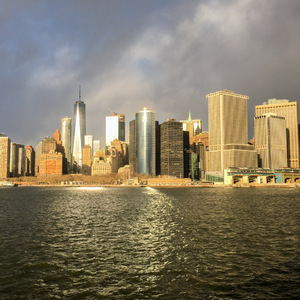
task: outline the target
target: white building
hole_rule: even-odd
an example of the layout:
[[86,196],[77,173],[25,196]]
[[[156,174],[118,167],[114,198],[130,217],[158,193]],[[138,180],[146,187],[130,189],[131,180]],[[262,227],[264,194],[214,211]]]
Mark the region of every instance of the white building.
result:
[[106,129],[106,146],[110,146],[111,141],[117,139],[121,141],[125,141],[125,115],[119,114],[113,112],[111,116],[106,116],[105,131]]

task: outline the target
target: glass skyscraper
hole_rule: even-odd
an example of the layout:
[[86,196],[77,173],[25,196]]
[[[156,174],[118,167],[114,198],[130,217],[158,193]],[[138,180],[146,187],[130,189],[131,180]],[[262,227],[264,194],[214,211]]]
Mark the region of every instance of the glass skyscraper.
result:
[[71,118],[67,117],[63,117],[61,121],[61,136],[62,146],[64,147],[66,160],[67,160],[67,166],[68,172],[70,171],[72,163],[71,141],[71,133],[72,131]]
[[73,156],[75,161],[79,167],[82,167],[82,149],[84,145],[84,137],[86,134],[86,119],[85,104],[82,100],[81,102],[81,96],[79,92],[79,100],[74,104],[74,108],[73,129]]
[[140,174],[149,174],[156,175],[156,139],[155,116],[155,112],[148,107],[144,107],[142,110],[136,113],[136,145],[137,167],[137,172]]

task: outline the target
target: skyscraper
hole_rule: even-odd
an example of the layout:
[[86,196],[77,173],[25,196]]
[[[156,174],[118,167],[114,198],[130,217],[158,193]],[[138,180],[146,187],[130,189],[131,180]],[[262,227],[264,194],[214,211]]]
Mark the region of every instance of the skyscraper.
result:
[[106,129],[106,146],[110,146],[111,141],[117,139],[120,141],[125,141],[125,115],[120,114],[113,112],[111,116],[106,116],[105,131]]
[[255,107],[255,115],[256,117],[264,115],[266,113],[276,113],[277,116],[285,117],[286,122],[287,136],[287,159],[288,167],[293,168],[299,168],[299,140],[298,117],[298,107],[297,102],[289,102],[289,100],[285,99],[280,100],[276,99],[269,99],[267,104],[259,105]]
[[84,145],[89,145],[91,148],[91,155],[93,155],[93,135],[85,135],[84,140]]
[[155,116],[155,112],[148,107],[144,107],[142,110],[136,113],[136,122],[135,126],[136,132],[136,145],[137,167],[137,172],[140,174],[149,174],[156,175],[156,137]]
[[86,119],[85,104],[81,99],[81,90],[79,87],[79,99],[74,105],[74,116],[73,120],[74,124],[73,129],[73,157],[79,167],[83,166],[82,165],[82,149],[84,145],[84,137],[86,134]]
[[174,119],[169,119],[160,125],[160,132],[161,154],[161,175],[165,175],[174,176],[178,178],[183,178],[184,174],[184,161],[183,132],[182,123],[178,122]]
[[100,151],[100,140],[93,140],[93,155],[94,157],[99,149]]
[[31,145],[27,145],[25,149],[26,153],[26,157],[25,174],[27,176],[34,176],[35,174],[35,152],[32,146]]
[[248,97],[243,95],[235,94],[234,92],[226,90],[216,92],[207,95],[208,101],[209,127],[209,171],[223,172],[223,170],[229,167],[257,167],[257,152],[255,151],[253,146],[248,145],[247,103]]
[[0,178],[2,179],[9,177],[10,159],[10,138],[5,135],[6,134],[0,133]]
[[71,143],[71,134],[72,130],[71,119],[70,117],[63,117],[61,121],[61,136],[62,146],[64,147],[65,155],[67,162],[67,171],[70,172],[72,164],[72,160]]
[[189,113],[189,116],[187,120],[183,120],[181,121],[183,126],[183,130],[189,132],[189,138],[190,144],[194,143],[194,139],[193,138],[202,132],[202,120],[198,119],[192,119],[191,117],[191,113]]
[[129,163],[132,167],[133,171],[133,173],[137,173],[137,166],[136,147],[136,122],[135,120],[131,120],[129,124]]
[[255,149],[258,154],[258,166],[264,168],[268,168],[273,170],[277,168],[282,168],[287,167],[287,152],[286,133],[286,129],[285,118],[277,116],[273,113],[268,113],[258,117],[254,117],[254,131]]

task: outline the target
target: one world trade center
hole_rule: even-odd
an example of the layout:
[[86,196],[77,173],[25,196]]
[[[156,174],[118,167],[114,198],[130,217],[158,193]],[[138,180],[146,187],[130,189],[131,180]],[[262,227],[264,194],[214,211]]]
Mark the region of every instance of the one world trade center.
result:
[[85,104],[81,99],[81,86],[79,86],[79,99],[74,105],[73,131],[73,156],[74,162],[81,170],[82,164],[82,149],[84,145],[84,137],[86,134],[86,119]]

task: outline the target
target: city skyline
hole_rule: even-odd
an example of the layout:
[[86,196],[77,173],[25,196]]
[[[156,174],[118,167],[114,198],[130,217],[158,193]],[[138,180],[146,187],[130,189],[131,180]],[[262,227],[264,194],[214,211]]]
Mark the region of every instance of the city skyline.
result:
[[2,91],[0,118],[0,130],[19,143],[37,146],[38,142],[59,127],[61,118],[73,115],[71,107],[77,97],[77,87],[80,82],[83,87],[88,119],[87,132],[104,143],[106,106],[125,114],[127,119],[126,128],[128,133],[128,122],[134,118],[134,113],[142,106],[152,107],[157,113],[156,118],[160,123],[170,118],[182,121],[192,110],[193,116],[203,121],[203,131],[207,130],[208,123],[206,94],[226,88],[249,96],[248,108],[249,114],[249,137],[253,136],[254,106],[273,98],[297,101],[299,97],[298,79],[300,70],[299,17],[300,1],[219,1],[184,1],[180,0],[144,1],[91,1],[87,4],[83,1],[74,1],[71,6],[65,1],[0,1],[1,15],[0,86]]

